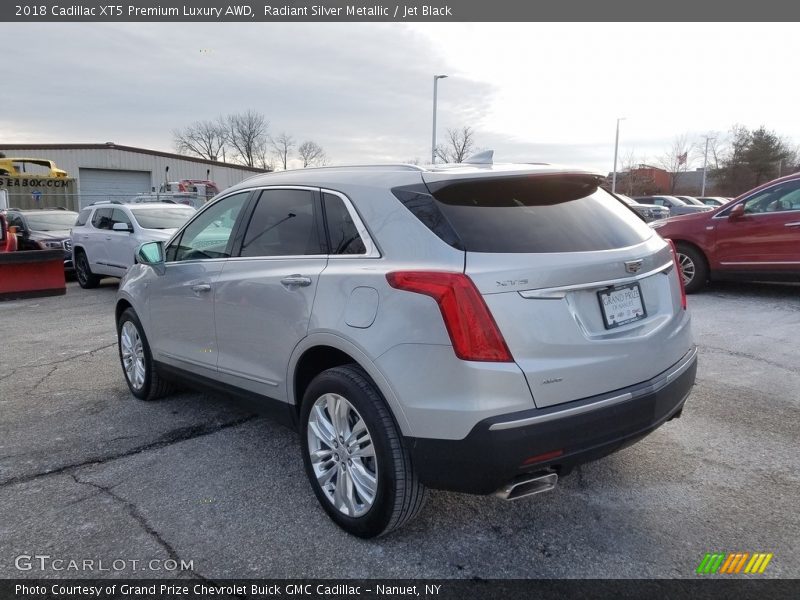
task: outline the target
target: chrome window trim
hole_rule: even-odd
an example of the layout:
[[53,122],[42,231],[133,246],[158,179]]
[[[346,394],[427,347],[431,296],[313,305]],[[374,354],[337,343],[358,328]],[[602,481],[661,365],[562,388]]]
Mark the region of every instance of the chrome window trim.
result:
[[546,422],[589,412],[638,398],[645,395],[659,391],[685,372],[692,364],[697,354],[697,347],[695,346],[684,355],[678,363],[656,378],[641,389],[634,392],[629,392],[580,406],[572,407],[522,419],[495,423],[488,427],[490,431],[511,429]]
[[322,195],[326,193],[339,197],[343,202],[347,210],[366,249],[366,253],[354,255],[331,254],[329,258],[344,259],[351,260],[361,258],[381,258],[381,254],[378,248],[360,216],[349,198],[344,194],[340,192],[326,188],[319,188]]
[[[800,209],[791,209],[793,210],[777,211],[766,212],[758,213],[747,213],[742,216],[744,217],[751,217],[772,216],[781,214],[800,213]],[[729,208],[733,207],[726,207],[726,209],[719,212],[719,214],[715,215],[712,219],[727,219],[729,216]],[[739,204],[746,201],[738,202],[735,204]],[[723,215],[720,213],[728,213]]]
[[609,280],[570,285],[519,291],[518,293],[523,297],[527,299],[559,299],[564,297],[567,292],[595,288],[601,288],[635,282],[659,273],[667,271],[675,265],[672,260],[658,267],[647,272],[632,276]]

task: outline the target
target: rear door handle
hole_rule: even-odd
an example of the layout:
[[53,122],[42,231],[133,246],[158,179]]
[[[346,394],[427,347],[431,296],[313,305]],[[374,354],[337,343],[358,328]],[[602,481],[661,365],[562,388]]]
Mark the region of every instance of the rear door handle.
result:
[[192,285],[191,288],[194,292],[205,292],[210,291],[211,287],[211,285],[207,283],[197,283],[199,284]]
[[295,286],[302,287],[306,287],[311,285],[312,281],[310,277],[303,276],[298,274],[299,275],[294,275],[288,276],[280,280],[284,286],[289,287]]
[[793,222],[789,223],[787,223],[786,222],[785,227],[800,227],[800,222]]

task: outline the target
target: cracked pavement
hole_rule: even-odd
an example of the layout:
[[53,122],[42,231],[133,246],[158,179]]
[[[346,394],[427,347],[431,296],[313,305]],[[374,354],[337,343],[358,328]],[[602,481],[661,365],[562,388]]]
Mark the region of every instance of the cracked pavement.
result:
[[[224,399],[187,391],[155,403],[138,402],[129,394],[118,364],[113,317],[116,281],[107,279],[99,289],[85,290],[70,282],[66,296],[0,303],[0,577],[171,577],[194,578],[257,577],[691,577],[705,551],[774,552],[767,576],[800,578],[800,520],[796,506],[800,483],[800,455],[797,451],[800,416],[800,286],[720,283],[689,299],[700,356],[698,382],[680,420],[672,421],[641,442],[601,461],[584,465],[550,492],[515,502],[434,491],[418,520],[384,539],[365,541],[346,536],[327,519],[306,481],[295,434]],[[42,554],[69,560],[128,561],[122,571],[17,571],[13,559],[20,554]],[[192,560],[192,571],[135,571],[130,560]]]

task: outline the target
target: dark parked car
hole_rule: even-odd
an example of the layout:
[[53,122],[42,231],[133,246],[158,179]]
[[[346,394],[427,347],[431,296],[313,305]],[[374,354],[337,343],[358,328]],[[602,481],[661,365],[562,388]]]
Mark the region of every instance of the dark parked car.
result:
[[710,212],[686,215],[649,224],[664,237],[672,240],[676,245],[687,292],[693,292],[702,288],[709,279],[740,279],[766,281],[800,281],[800,174],[795,174],[767,183]]
[[689,214],[711,210],[710,207],[694,205],[671,195],[656,195],[652,196],[634,197],[637,202],[648,204],[654,204],[667,207],[670,212],[670,216]]
[[64,251],[64,266],[66,271],[73,271],[72,248],[70,234],[70,229],[75,223],[78,213],[72,211],[59,209],[19,209],[11,208],[6,211],[8,226],[17,228],[17,243],[19,250],[61,249]]
[[659,219],[663,219],[670,216],[669,208],[652,204],[643,204],[636,201],[626,195],[614,193],[613,195],[624,203],[642,217],[647,222]]

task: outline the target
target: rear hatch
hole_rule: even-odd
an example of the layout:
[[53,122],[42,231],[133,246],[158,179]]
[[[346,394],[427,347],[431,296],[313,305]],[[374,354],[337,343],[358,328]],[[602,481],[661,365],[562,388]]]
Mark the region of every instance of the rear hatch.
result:
[[678,361],[692,346],[687,318],[681,304],[681,291],[670,247],[641,220],[598,186],[602,179],[585,173],[512,174],[508,175],[425,173],[422,177],[465,252],[465,271],[483,296],[515,360],[525,375],[537,407],[542,408],[609,392],[651,379]]

